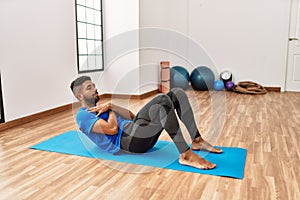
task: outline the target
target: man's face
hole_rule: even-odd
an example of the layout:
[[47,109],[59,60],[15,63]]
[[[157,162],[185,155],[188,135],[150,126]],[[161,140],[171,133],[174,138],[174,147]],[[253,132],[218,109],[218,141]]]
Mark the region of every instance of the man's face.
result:
[[95,84],[92,81],[88,80],[82,84],[82,85],[80,94],[82,95],[81,100],[85,101],[88,104],[94,107],[99,100],[98,92],[96,86],[95,88]]

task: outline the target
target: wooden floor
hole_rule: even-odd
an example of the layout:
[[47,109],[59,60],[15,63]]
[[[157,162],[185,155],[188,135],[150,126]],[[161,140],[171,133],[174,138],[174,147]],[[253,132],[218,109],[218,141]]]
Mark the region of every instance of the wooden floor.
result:
[[[191,200],[202,199],[206,200],[217,199],[254,199],[265,200],[269,199],[300,200],[300,93],[287,93],[271,92],[265,95],[254,96],[227,92],[223,103],[221,93],[195,92],[189,92],[199,128],[204,136],[216,145],[247,148],[248,152],[243,180],[183,172],[107,162],[101,160],[28,149],[30,146],[71,129],[77,129],[74,120],[73,111],[68,111],[45,118],[17,127],[3,131],[0,135],[0,199],[154,199],[184,199]],[[130,100],[130,106],[134,112],[138,111],[148,99],[142,100]],[[161,139],[168,139],[165,132]],[[119,103],[125,103],[124,100],[115,100]],[[211,138],[209,134],[215,135]]]

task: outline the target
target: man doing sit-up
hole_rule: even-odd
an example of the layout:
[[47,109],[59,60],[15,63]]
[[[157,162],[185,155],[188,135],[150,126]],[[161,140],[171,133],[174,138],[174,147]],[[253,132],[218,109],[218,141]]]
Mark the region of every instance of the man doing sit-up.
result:
[[[81,131],[85,134],[102,150],[107,152],[116,153],[122,150],[131,153],[145,153],[154,146],[164,129],[174,142],[180,154],[179,159],[180,164],[202,169],[213,169],[216,165],[195,154],[192,150],[206,150],[215,153],[221,153],[222,150],[214,147],[207,142],[203,140],[197,128],[192,110],[187,96],[183,90],[178,88],[174,88],[167,94],[158,94],[151,100],[135,115],[129,110],[120,106],[112,104],[111,102],[103,104],[96,104],[100,99],[97,89],[89,76],[81,76],[72,82],[70,87],[74,95],[80,102],[82,106],[78,111],[76,115],[76,120]],[[186,127],[192,140],[191,148],[187,143],[184,138],[175,112]]]

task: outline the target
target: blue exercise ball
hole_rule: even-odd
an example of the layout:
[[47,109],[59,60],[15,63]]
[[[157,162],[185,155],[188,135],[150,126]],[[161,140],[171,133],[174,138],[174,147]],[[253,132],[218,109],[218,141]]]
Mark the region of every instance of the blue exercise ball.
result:
[[184,67],[180,66],[175,66],[170,68],[170,86],[171,88],[180,87],[178,88],[186,89],[189,85],[189,73]]
[[209,68],[205,66],[199,66],[201,67],[196,67],[192,72],[190,78],[191,84],[194,90],[209,90],[213,89],[213,85],[215,80],[215,76],[212,70]]
[[214,85],[213,85],[215,90],[219,91],[224,89],[224,84],[222,80],[216,80],[215,82],[214,80]]

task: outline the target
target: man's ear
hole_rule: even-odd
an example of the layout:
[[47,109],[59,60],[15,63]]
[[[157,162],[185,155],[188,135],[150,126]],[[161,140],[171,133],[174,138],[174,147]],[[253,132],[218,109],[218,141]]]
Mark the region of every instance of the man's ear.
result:
[[83,96],[83,95],[79,93],[76,95],[77,99],[82,100]]

